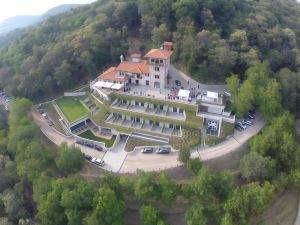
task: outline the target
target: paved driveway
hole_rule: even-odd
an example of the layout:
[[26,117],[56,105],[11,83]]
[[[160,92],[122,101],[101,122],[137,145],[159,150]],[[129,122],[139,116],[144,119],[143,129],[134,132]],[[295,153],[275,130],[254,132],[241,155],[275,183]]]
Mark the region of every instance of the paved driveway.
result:
[[121,168],[123,163],[126,158],[127,153],[124,150],[124,148],[126,144],[126,140],[124,139],[122,140],[120,140],[120,141],[114,149],[112,150],[107,151],[103,158],[103,159],[105,163],[104,169],[115,172],[119,172],[120,168]]
[[226,87],[226,85],[213,85],[203,84],[196,81],[185,74],[181,71],[177,70],[173,65],[170,65],[170,69],[169,71],[170,77],[168,86],[169,88],[174,87],[176,87],[175,82],[175,80],[177,80],[181,81],[181,86],[183,86],[185,90],[186,89],[195,88],[196,91],[204,92],[209,91],[217,92],[221,94],[223,93]]

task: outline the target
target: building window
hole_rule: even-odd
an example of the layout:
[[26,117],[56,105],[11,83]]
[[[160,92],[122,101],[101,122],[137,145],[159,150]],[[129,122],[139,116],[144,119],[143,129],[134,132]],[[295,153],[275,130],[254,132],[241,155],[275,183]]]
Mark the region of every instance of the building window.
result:
[[163,64],[163,60],[159,60],[159,63]]
[[146,80],[146,85],[149,86],[149,80]]
[[155,60],[153,59],[151,59],[151,62],[155,62]]
[[155,67],[155,71],[160,71],[160,68],[159,67]]
[[155,75],[155,79],[159,79],[159,75]]
[[145,76],[148,77],[149,77],[149,73],[146,73]]

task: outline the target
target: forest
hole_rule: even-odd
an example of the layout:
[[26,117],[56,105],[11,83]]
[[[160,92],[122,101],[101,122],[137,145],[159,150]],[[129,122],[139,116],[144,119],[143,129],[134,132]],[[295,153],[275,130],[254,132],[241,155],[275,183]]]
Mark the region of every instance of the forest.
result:
[[294,0],[263,0],[255,1],[227,0],[155,0],[151,1],[143,0],[100,0],[95,3],[49,19],[36,27],[32,27],[20,32],[6,45],[2,46],[0,53],[0,87],[10,94],[16,96],[22,96],[36,100],[90,81],[109,66],[117,64],[121,54],[125,55],[130,51],[137,51],[144,53],[152,47],[158,47],[161,42],[167,40],[174,42],[174,51],[173,64],[201,82],[214,83],[225,83],[226,78],[232,73],[237,74],[240,80],[245,80],[245,72],[254,61],[268,61],[274,76],[279,76],[287,71],[299,77],[300,56],[299,52],[300,36],[300,5]]

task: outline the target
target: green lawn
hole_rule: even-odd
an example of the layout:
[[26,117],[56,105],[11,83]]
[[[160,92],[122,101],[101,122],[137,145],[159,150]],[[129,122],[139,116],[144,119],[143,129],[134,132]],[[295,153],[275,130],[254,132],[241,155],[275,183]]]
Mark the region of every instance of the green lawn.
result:
[[138,138],[130,137],[128,139],[124,150],[128,152],[129,152],[133,151],[135,147],[144,146],[157,146],[166,145],[166,143],[159,142],[147,140]]
[[68,120],[70,124],[71,123],[87,115],[88,111],[82,104],[80,101],[80,98],[72,97],[64,97],[56,101],[57,104]]
[[113,135],[111,139],[107,139],[95,136],[90,130],[84,132],[79,135],[80,137],[96,141],[101,142],[106,144],[104,145],[108,148],[112,147],[115,141],[116,137],[116,135]]

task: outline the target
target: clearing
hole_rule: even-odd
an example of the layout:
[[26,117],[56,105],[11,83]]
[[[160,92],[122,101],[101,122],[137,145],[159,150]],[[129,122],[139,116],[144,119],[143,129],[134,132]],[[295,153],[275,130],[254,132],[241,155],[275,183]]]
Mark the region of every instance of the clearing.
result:
[[69,123],[71,123],[81,118],[82,118],[88,114],[88,110],[84,107],[80,101],[80,98],[74,97],[64,97],[56,101],[57,104],[68,120]]

